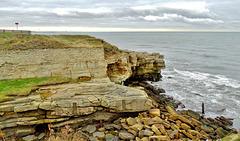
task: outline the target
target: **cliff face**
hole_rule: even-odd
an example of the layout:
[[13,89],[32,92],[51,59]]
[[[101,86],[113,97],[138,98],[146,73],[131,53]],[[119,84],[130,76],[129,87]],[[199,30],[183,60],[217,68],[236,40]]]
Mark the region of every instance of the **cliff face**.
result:
[[105,45],[104,51],[106,60],[108,65],[107,68],[107,74],[111,81],[115,82],[116,83],[121,84],[127,80],[129,79],[142,80],[159,81],[161,78],[161,69],[165,68],[164,56],[159,54],[160,53],[152,53],[152,54],[144,52],[137,52],[124,50],[120,50],[117,48],[113,46],[107,47]]
[[11,79],[35,77],[44,77],[57,76],[70,77],[76,79],[87,78],[88,81],[82,82],[44,86],[39,86],[39,88],[31,92],[28,96],[0,103],[0,127],[7,138],[10,135],[23,136],[34,133],[38,125],[50,125],[54,128],[66,125],[79,126],[95,121],[104,120],[108,121],[117,117],[123,114],[149,110],[152,106],[152,102],[144,91],[136,88],[132,88],[116,84],[117,83],[122,83],[130,78],[156,80],[160,79],[161,68],[164,68],[163,56],[158,54],[139,53],[128,51],[122,51],[101,40],[102,45],[98,47],[89,47],[42,49],[12,50],[0,50],[1,61],[0,64],[0,79]]
[[69,77],[75,79],[81,77],[88,77],[101,78],[106,77],[107,64],[105,62],[104,56],[104,52],[102,47],[94,48],[77,48],[55,49],[39,49],[17,50],[0,50],[1,59],[0,62],[0,79],[11,79],[26,78],[58,76]]

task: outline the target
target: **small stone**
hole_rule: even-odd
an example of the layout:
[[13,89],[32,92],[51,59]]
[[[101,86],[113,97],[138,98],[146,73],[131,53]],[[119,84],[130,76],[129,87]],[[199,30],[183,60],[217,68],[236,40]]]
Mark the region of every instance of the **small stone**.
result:
[[131,125],[137,124],[137,123],[135,119],[136,118],[132,118],[130,117],[126,119],[128,120],[127,121],[128,125],[133,126]]
[[138,137],[136,137],[135,139],[136,141],[140,141],[142,140]]
[[102,127],[98,129],[98,131],[103,132],[105,132],[107,130],[103,127]]
[[184,123],[182,123],[181,126],[182,129],[186,130],[191,129],[191,127]]
[[128,129],[128,132],[134,134],[132,135],[137,136],[138,133],[134,130],[132,129]]
[[111,134],[106,134],[105,139],[107,141],[114,141],[115,136]]
[[188,130],[188,134],[189,133],[194,136],[198,134],[199,134],[199,132],[194,130]]
[[156,116],[160,116],[160,109],[150,109],[149,112],[150,115]]
[[191,121],[183,116],[182,115],[178,115],[178,119],[187,124],[193,126]]
[[88,135],[81,131],[79,131],[78,130],[77,135],[85,139],[88,139],[90,137]]
[[138,132],[139,131],[143,129],[143,125],[141,124],[136,124],[132,126],[129,127],[132,129]]
[[105,137],[105,133],[103,132],[94,132],[93,135],[93,137],[98,137],[96,138],[103,139]]
[[23,141],[32,141],[37,140],[37,137],[34,135],[29,135],[27,136],[22,138]]
[[178,121],[177,119],[176,124],[180,127],[182,122],[179,120]]
[[161,124],[160,124],[159,128],[162,134],[166,135],[166,131],[164,126]]
[[201,128],[203,130],[206,132],[208,132],[208,133],[213,131],[213,129],[205,125],[202,125]]
[[149,118],[143,121],[145,125],[150,125],[154,124],[161,123],[163,122],[161,118],[157,117],[153,117],[155,118]]
[[155,133],[151,131],[152,130],[146,129],[145,128],[143,135],[146,136],[151,136]]
[[173,120],[177,120],[178,119],[178,115],[171,115],[170,114],[169,119]]
[[38,140],[44,139],[43,138],[45,135],[45,133],[40,133],[42,134],[39,134],[37,138],[38,138]]
[[112,124],[108,124],[104,126],[107,130],[114,130],[115,129],[120,130],[121,128],[121,126],[120,125]]
[[143,141],[149,141],[148,137],[144,137],[140,140]]
[[90,133],[92,133],[96,131],[96,126],[94,125],[87,125],[86,129],[85,130]]
[[88,140],[93,141],[100,141],[95,137],[92,136],[88,138],[90,139]]
[[163,124],[165,128],[170,128],[172,126],[170,124],[165,121],[161,123]]
[[167,140],[167,136],[151,136],[149,137],[150,141],[166,141]]
[[179,136],[178,130],[175,130],[171,132],[169,136],[171,139],[177,139]]
[[144,125],[144,128],[147,129],[151,129],[151,126],[147,125]]
[[127,132],[120,132],[119,134],[119,138],[125,140],[132,140],[136,137],[132,134]]
[[124,118],[119,121],[122,123],[124,122],[125,124],[126,120],[125,118]]
[[161,135],[161,133],[155,125],[151,125],[153,126],[151,128],[153,132],[155,132],[156,135]]
[[166,108],[169,114],[172,115],[178,115],[174,109],[172,107],[168,106]]
[[121,125],[123,128],[128,130],[129,128],[129,126],[125,123],[121,123]]
[[138,132],[138,137],[143,138],[144,136],[144,131],[142,130]]
[[192,139],[194,139],[194,136],[193,136],[185,131],[186,130],[182,130],[182,133],[186,135],[188,137]]

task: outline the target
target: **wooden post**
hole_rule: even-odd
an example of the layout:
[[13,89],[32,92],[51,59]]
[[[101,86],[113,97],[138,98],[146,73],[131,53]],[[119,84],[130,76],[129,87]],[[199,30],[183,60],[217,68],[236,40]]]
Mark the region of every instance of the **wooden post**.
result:
[[202,114],[205,114],[204,107],[204,103],[202,103]]

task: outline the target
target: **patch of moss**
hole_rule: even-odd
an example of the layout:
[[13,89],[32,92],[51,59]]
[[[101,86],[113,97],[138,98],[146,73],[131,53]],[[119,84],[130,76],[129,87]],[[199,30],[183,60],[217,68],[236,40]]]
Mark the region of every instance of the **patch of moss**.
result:
[[0,80],[0,101],[4,101],[13,99],[14,97],[19,96],[29,95],[32,90],[37,89],[39,85],[45,85],[62,83],[66,82],[70,82],[71,80],[70,78],[56,77],[51,78],[49,77],[46,77],[42,78],[34,78],[18,79]]

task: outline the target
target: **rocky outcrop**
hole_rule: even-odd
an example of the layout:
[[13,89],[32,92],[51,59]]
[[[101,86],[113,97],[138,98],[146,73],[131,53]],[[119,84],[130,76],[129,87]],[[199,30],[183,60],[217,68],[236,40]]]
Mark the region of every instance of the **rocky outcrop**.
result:
[[35,77],[45,77],[56,76],[69,77],[76,81],[64,84],[41,86],[31,92],[28,96],[20,98],[16,98],[10,101],[0,102],[0,128],[4,134],[4,137],[15,136],[20,137],[32,134],[40,127],[45,127],[48,125],[52,128],[56,128],[68,125],[75,127],[81,126],[96,121],[110,121],[122,115],[149,110],[152,106],[152,101],[144,91],[140,88],[134,88],[118,85],[130,78],[153,79],[160,79],[160,69],[164,67],[163,55],[157,54],[140,53],[128,51],[121,51],[103,41],[101,47],[88,47],[45,49],[9,50],[0,50],[1,57],[0,68],[1,79],[11,79]]
[[159,81],[161,78],[161,69],[165,69],[165,64],[163,59],[163,55],[161,55],[158,53],[154,53],[152,54],[144,52],[123,51],[114,51],[116,52],[107,53],[109,54],[106,58],[108,66],[107,71],[108,76],[110,80],[116,83],[120,84],[124,82],[128,79],[140,80],[144,80]]
[[1,115],[0,122],[0,127],[5,135],[5,137],[15,134],[17,136],[22,136],[33,133],[35,131],[34,126],[41,124],[51,124],[51,127],[59,127],[67,125],[79,126],[94,121],[104,120],[107,121],[115,118],[124,113],[145,111],[152,107],[152,102],[144,91],[133,88],[127,87],[110,82],[107,78],[102,79],[95,79],[91,81],[85,82],[42,87],[27,97],[15,99],[16,100],[0,103],[0,111]]

